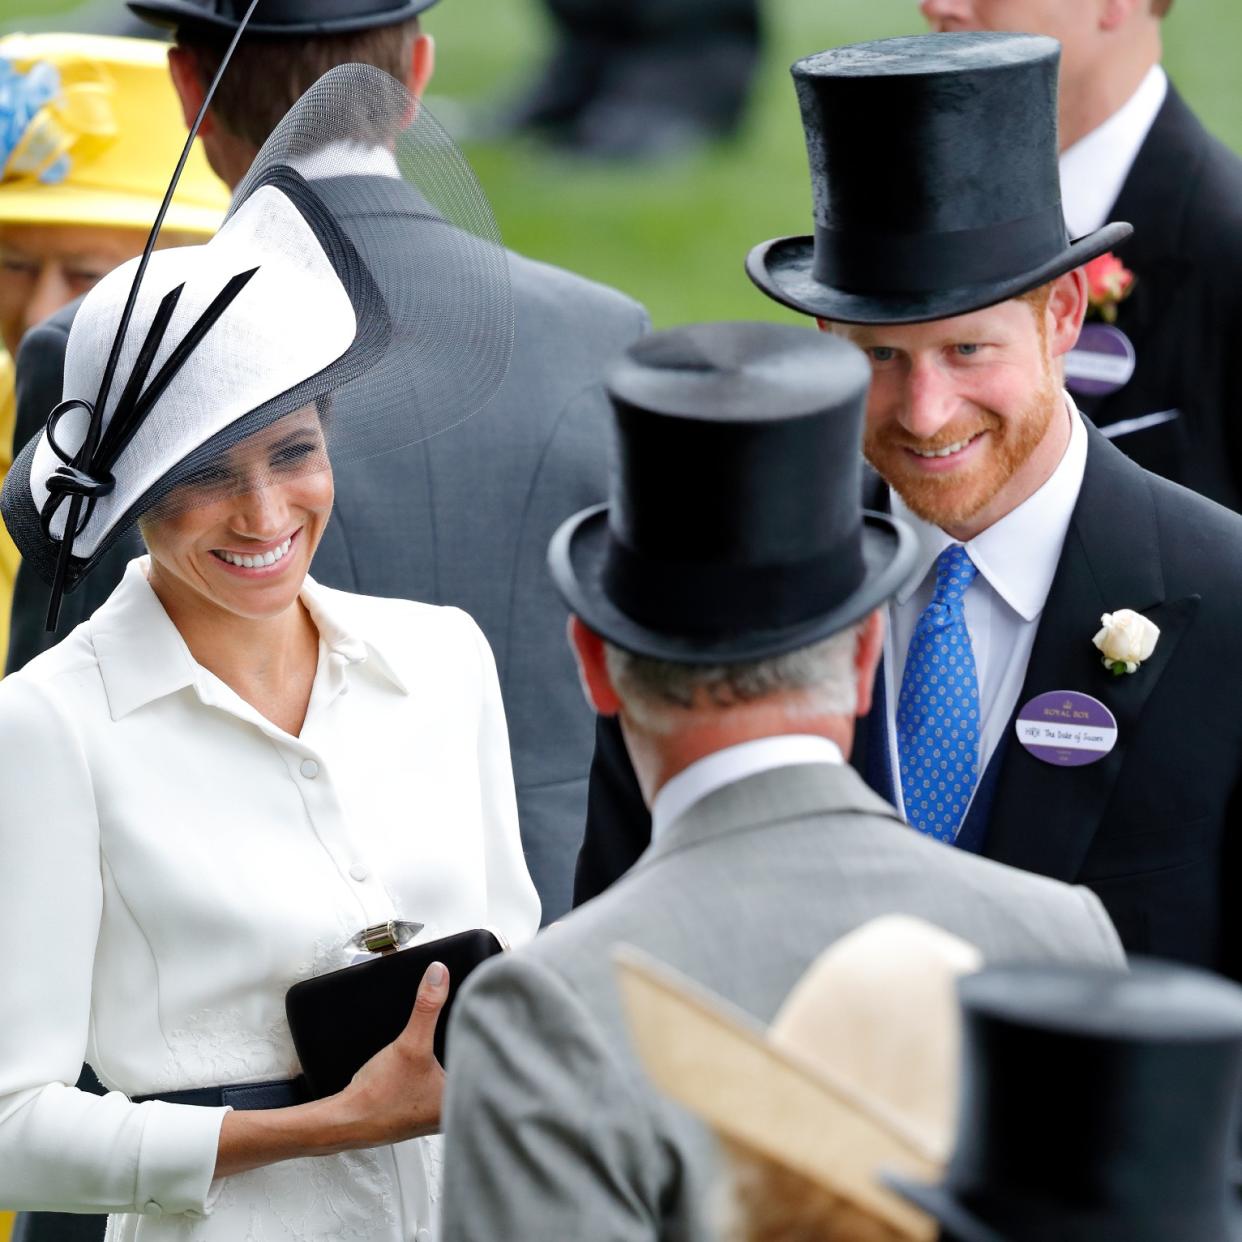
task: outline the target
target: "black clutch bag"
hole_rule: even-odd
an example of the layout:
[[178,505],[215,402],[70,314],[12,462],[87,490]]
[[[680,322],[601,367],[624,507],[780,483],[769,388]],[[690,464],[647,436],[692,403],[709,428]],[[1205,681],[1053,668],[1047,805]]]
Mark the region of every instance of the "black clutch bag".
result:
[[459,987],[476,967],[505,948],[497,937],[486,929],[476,929],[399,950],[296,984],[286,994],[286,1016],[311,1097],[322,1098],[345,1088],[362,1065],[401,1034],[408,1022],[424,972],[436,960],[444,964],[449,972],[450,995],[439,1017],[434,1044],[437,1059],[446,1066],[447,1054],[445,1041],[448,1019]]

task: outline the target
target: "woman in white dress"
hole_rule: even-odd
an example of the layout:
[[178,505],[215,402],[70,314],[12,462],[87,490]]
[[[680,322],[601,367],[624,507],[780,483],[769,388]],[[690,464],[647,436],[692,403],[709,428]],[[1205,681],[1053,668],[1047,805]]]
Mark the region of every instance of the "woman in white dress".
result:
[[[71,584],[136,518],[149,548],[104,606],[61,643],[0,685],[0,943],[0,991],[0,1208],[111,1213],[109,1240],[420,1240],[434,1237],[439,1103],[442,1077],[430,1040],[448,985],[433,966],[405,1034],[368,1063],[340,1094],[295,1104],[299,1066],[283,1011],[291,984],[351,963],[363,928],[389,922],[423,925],[421,940],[483,925],[514,944],[533,936],[540,912],[520,846],[505,724],[493,658],[478,626],[458,610],[350,595],[315,585],[307,570],[332,509],[331,455],[399,421],[374,385],[361,403],[333,399],[361,374],[400,373],[390,346],[398,333],[361,259],[308,181],[278,166],[247,185],[225,228],[206,246],[156,252],[141,282],[112,383],[94,407],[135,265],[113,272],[82,304],[67,348],[65,394],[71,400],[19,459],[4,490],[3,514],[26,558],[51,577],[60,564]],[[220,1089],[263,1082],[263,1107],[228,1106]],[[111,1093],[100,1099],[72,1087],[85,1059]]]

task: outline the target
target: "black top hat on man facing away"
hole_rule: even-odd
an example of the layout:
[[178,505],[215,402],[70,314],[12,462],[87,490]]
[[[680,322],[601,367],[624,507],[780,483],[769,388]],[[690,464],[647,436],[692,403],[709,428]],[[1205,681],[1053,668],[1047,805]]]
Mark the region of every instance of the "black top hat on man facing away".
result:
[[1242,987],[1188,967],[1139,959],[1128,973],[1041,967],[996,968],[959,982],[964,1025],[957,1146],[940,1186],[926,1186],[888,1177],[891,1186],[938,1221],[952,1242],[1236,1242],[1242,1235],[1242,1204],[1236,1186],[1237,1105],[1242,1078]]
[[719,322],[654,333],[633,345],[608,379],[618,435],[610,503],[581,512],[562,525],[548,549],[551,574],[572,611],[602,637],[635,654],[685,663],[738,663],[775,656],[824,639],[862,619],[898,590],[912,567],[913,535],[891,517],[862,511],[860,449],[870,367],[861,351],[841,339],[803,327]]
[[[273,37],[346,33],[397,24],[413,17],[434,4],[437,0],[261,0],[247,29],[248,34]],[[130,0],[128,7],[135,15],[151,23],[172,28],[191,26],[230,33],[236,29],[249,6],[249,0]]]
[[807,142],[814,201],[815,236],[778,238],[755,247],[747,258],[747,273],[767,295],[796,310],[838,322],[899,324],[947,318],[999,303],[1040,286],[1116,247],[1132,233],[1129,225],[1112,223],[1080,240],[1070,241],[1063,218],[1058,163],[1057,84],[1060,50],[1055,40],[1043,36],[986,32],[914,36],[841,47],[801,60],[792,67]]

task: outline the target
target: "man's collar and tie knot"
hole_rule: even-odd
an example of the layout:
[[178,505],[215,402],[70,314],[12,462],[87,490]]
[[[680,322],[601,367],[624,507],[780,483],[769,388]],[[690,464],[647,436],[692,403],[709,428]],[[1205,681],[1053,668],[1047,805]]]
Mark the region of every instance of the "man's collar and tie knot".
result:
[[954,544],[944,550],[937,558],[935,564],[937,578],[934,597],[928,611],[938,609],[943,618],[942,624],[963,620],[963,604],[965,593],[973,583],[979,572],[965,547],[959,544]]

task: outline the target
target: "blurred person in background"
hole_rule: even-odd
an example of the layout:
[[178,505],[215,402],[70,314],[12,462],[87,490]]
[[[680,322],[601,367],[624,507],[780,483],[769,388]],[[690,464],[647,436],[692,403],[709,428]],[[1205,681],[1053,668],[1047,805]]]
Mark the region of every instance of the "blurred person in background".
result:
[[1242,508],[1242,370],[1237,353],[1242,337],[1242,159],[1208,133],[1161,68],[1163,23],[1174,0],[921,0],[920,9],[931,26],[940,31],[1021,31],[1051,35],[1063,47],[1060,99],[1061,174],[1066,221],[1072,236],[1083,236],[1112,217],[1133,223],[1136,235],[1116,255],[1102,256],[1088,269],[1092,303],[1083,337],[1066,361],[1068,386],[1083,412],[1134,461],[1236,510]]
[[714,1145],[702,1125],[670,1108],[647,1082],[628,1036],[609,952],[618,941],[642,948],[766,1022],[824,946],[878,915],[904,912],[930,921],[977,946],[986,959],[1088,962],[1108,969],[1125,963],[1116,935],[1095,895],[946,848],[910,830],[848,764],[859,717],[867,713],[885,626],[879,608],[908,578],[915,549],[901,520],[862,510],[860,454],[869,368],[862,353],[838,338],[788,324],[700,324],[655,334],[635,345],[611,375],[618,448],[611,501],[570,518],[549,547],[549,566],[574,615],[570,634],[593,706],[617,718],[655,826],[651,849],[623,882],[516,951],[486,964],[467,980],[449,1024],[450,1062],[445,1100],[444,1242],[514,1239],[702,1240],[712,1236],[704,1198],[717,1173]]
[[[315,576],[327,585],[369,594],[460,606],[481,624],[497,659],[508,717],[524,845],[548,921],[570,905],[574,860],[582,836],[593,724],[561,635],[567,614],[542,569],[547,541],[564,517],[606,495],[608,415],[601,384],[603,366],[650,326],[643,308],[615,291],[508,251],[515,316],[514,352],[506,379],[493,401],[454,436],[442,436],[338,470],[335,515],[315,560]],[[337,64],[358,62],[384,70],[420,96],[435,70],[435,43],[421,28],[419,15],[433,0],[321,0],[312,21],[299,0],[263,0],[203,122],[201,145],[214,169],[234,188],[245,175],[256,153],[292,105],[322,74]],[[141,17],[176,30],[168,65],[188,118],[195,115],[247,4],[241,0],[149,0],[129,6]],[[34,435],[60,398],[65,341],[74,314],[71,306],[31,334],[21,353],[18,441]],[[21,573],[16,590],[9,669],[17,668],[58,638],[45,632],[43,586]],[[61,635],[90,615],[116,584],[138,546],[134,540],[119,548],[64,604]],[[402,214],[426,209],[405,198],[380,155],[363,170],[373,176],[375,215],[386,217],[395,242],[402,236]],[[381,255],[367,256],[381,273],[392,270]]]
[[826,948],[793,987],[768,1027],[754,1022],[709,991],[650,955],[622,945],[614,953],[627,1024],[643,1068],[664,1094],[707,1124],[727,1154],[728,1176],[718,1188],[717,1200],[726,1242],[934,1242],[936,1223],[884,1185],[880,1175],[897,1171],[926,1180],[940,1177],[952,1148],[960,1053],[960,1021],[955,982],[983,965],[977,948],[921,919],[889,914],[864,924]]
[[[14,364],[20,342],[28,330],[93,287],[109,271],[141,251],[184,138],[179,105],[168,80],[163,50],[147,41],[72,34],[0,37],[0,341],[0,483],[12,460],[16,412]],[[210,235],[223,218],[229,194],[196,149],[185,172],[180,191],[170,211],[164,245],[187,243]],[[0,654],[7,650],[10,603],[18,558],[7,532],[0,531]]]
[[637,159],[674,156],[711,140],[733,135],[743,119],[758,65],[761,43],[759,0],[631,0],[623,5],[602,0],[543,0],[554,29],[554,48],[539,76],[504,120],[510,129],[534,131],[570,153],[604,159]]

